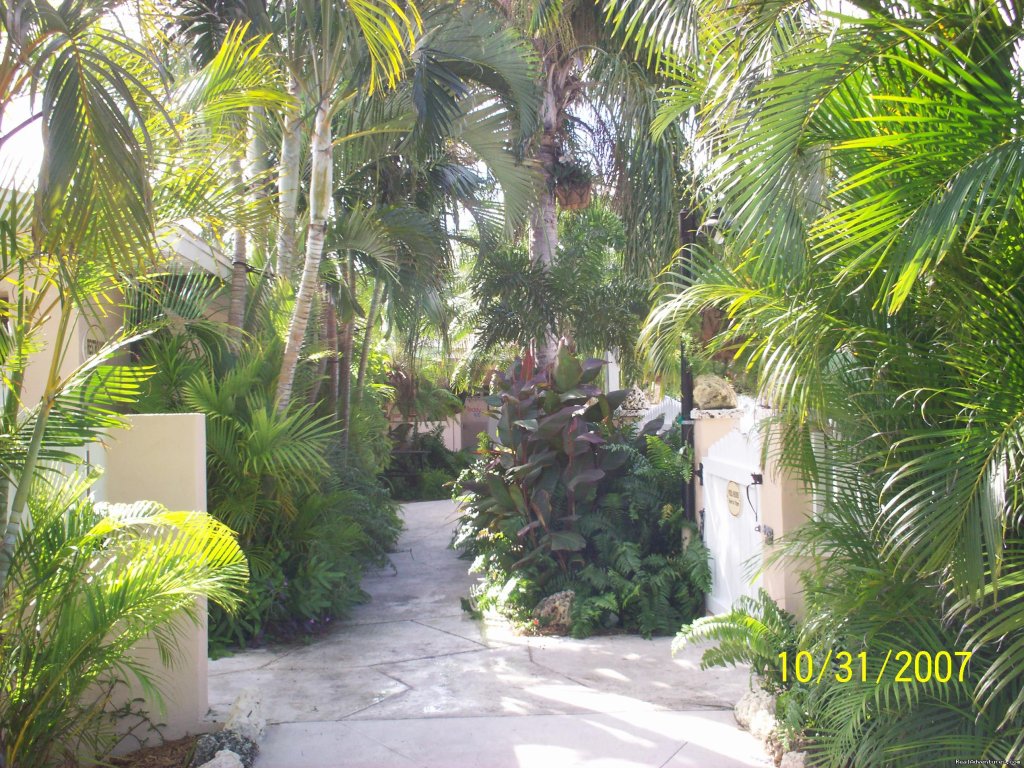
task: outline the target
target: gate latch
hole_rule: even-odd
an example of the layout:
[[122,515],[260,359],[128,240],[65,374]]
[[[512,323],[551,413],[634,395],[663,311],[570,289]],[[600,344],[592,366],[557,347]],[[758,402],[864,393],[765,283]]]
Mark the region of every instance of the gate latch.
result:
[[774,543],[774,531],[772,527],[765,525],[760,525],[755,526],[755,531],[762,533],[763,542],[770,545]]

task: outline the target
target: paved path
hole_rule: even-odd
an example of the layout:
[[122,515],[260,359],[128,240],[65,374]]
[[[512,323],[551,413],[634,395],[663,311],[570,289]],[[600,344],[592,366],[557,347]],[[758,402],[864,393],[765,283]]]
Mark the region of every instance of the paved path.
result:
[[363,586],[373,597],[328,636],[304,647],[247,652],[209,663],[212,716],[223,718],[236,694],[246,687],[259,689],[269,725],[256,768],[572,768],[654,768],[770,766],[757,741],[735,725],[730,706],[748,689],[746,670],[699,670],[699,653],[693,649],[672,660],[668,637],[652,641],[627,636],[599,637],[583,641],[551,637],[516,637],[504,625],[472,621],[461,612],[459,600],[472,584],[466,564],[447,548],[456,515],[450,502],[423,502],[404,506],[407,528],[392,559],[395,567],[367,576]]

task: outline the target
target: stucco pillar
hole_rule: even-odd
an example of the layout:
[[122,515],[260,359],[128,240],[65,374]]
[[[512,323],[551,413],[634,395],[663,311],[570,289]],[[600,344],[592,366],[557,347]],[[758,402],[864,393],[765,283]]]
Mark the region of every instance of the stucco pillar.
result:
[[[106,448],[103,500],[113,503],[129,503],[141,500],[155,501],[174,511],[207,511],[205,417],[201,414],[162,414],[129,416],[130,428],[111,434]],[[208,709],[206,604],[198,605],[199,625],[184,617],[179,620],[179,652],[171,669],[162,665],[154,643],[144,640],[134,652],[150,666],[163,695],[166,712],[161,712],[155,702],[146,701],[144,705],[153,721],[165,723],[161,733],[167,740],[209,729],[203,721]],[[141,691],[133,688],[128,695],[145,699]]]

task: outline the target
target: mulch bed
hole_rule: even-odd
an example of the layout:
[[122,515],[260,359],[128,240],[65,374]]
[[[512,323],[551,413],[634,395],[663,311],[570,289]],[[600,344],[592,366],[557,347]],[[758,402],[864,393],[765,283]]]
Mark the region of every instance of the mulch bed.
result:
[[160,746],[144,748],[125,756],[111,759],[111,765],[117,768],[186,768],[193,752],[196,737],[189,736],[178,740],[167,742]]

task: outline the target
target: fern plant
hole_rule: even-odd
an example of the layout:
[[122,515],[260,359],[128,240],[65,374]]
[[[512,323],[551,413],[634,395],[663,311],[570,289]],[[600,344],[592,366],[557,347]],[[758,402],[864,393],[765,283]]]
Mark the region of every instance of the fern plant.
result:
[[792,666],[787,671],[784,682],[779,653],[786,652],[791,665],[795,658],[798,642],[795,617],[779,607],[765,590],[760,589],[756,597],[740,596],[732,610],[725,614],[703,617],[680,629],[673,643],[673,654],[688,644],[711,641],[716,644],[705,651],[702,657],[702,668],[742,664],[749,664],[766,690],[775,693],[787,690],[796,678]]

